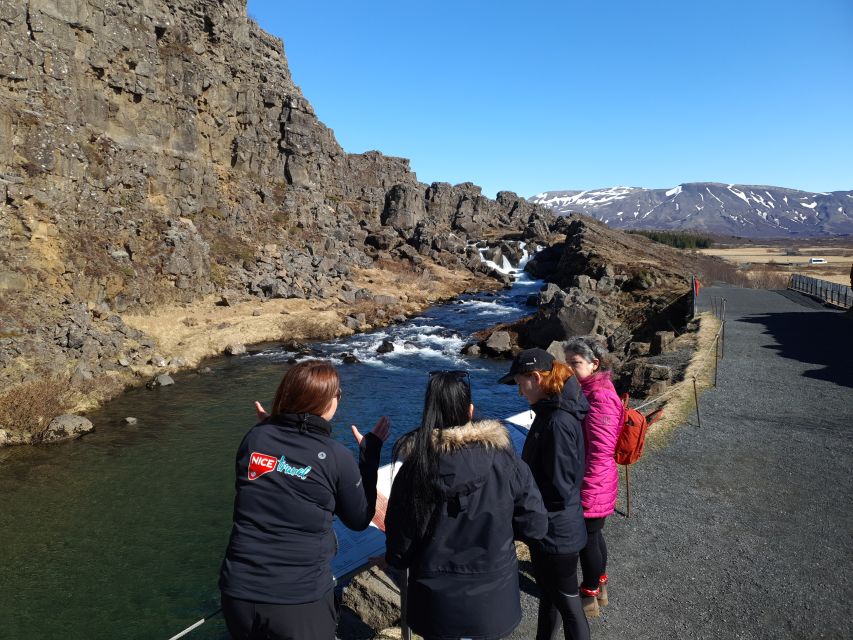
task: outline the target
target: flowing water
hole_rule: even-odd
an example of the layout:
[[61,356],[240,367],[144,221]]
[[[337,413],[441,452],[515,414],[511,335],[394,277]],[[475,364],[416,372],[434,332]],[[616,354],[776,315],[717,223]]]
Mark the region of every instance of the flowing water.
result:
[[[236,447],[254,420],[253,400],[270,401],[291,354],[275,346],[241,357],[208,361],[212,374],[179,374],[173,387],[131,390],[89,416],[97,431],[77,441],[57,445],[0,449],[0,638],[123,639],[167,639],[218,607],[217,573],[230,531]],[[481,417],[506,417],[527,407],[512,387],[494,384],[509,363],[461,356],[459,352],[473,331],[525,315],[524,300],[538,285],[523,275],[511,290],[492,295],[473,295],[430,308],[424,315],[400,325],[335,341],[311,344],[320,355],[338,363],[344,394],[334,421],[335,437],[351,446],[350,423],[368,431],[380,415],[389,415],[393,424],[390,442],[417,424],[430,369],[469,369],[474,402]],[[187,636],[191,639],[227,637],[220,615]],[[380,355],[375,349],[384,339],[394,342],[394,352]],[[343,364],[339,358],[347,351],[358,356],[360,364]],[[123,424],[126,416],[137,417],[137,425]],[[390,443],[383,452],[383,463],[390,461]]]

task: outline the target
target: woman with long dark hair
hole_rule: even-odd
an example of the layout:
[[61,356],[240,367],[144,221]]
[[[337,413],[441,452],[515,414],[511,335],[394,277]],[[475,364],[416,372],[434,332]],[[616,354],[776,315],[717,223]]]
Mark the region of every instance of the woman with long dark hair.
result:
[[381,448],[391,427],[387,417],[380,418],[373,430],[362,438],[355,425],[351,428],[360,448],[358,466],[349,450],[331,437],[331,419],[335,415],[341,395],[339,375],[329,362],[309,359],[287,370],[278,388],[270,413],[249,431],[238,448],[236,460],[236,491],[232,532],[219,578],[224,616],[232,638],[242,640],[266,639],[331,640],[335,637],[336,617],[330,562],[338,545],[331,525],[335,515],[350,529],[363,530],[368,526],[375,512],[377,472]]
[[545,534],[546,518],[541,499],[527,466],[515,454],[506,428],[498,421],[471,422],[473,411],[468,374],[462,370],[431,373],[420,426],[396,442],[393,456],[404,461],[393,483],[385,521],[387,540],[386,561],[395,568],[409,569],[407,622],[412,629],[426,639],[462,638],[497,639],[510,634],[521,621],[517,559],[514,539],[535,539]]
[[519,393],[527,400],[535,416],[522,452],[522,459],[529,465],[548,512],[548,529],[543,539],[529,544],[535,577],[540,593],[536,640],[551,640],[556,637],[562,619],[565,638],[573,640],[589,640],[589,628],[581,603],[577,578],[578,554],[587,542],[580,496],[580,488],[584,472],[584,445],[581,423],[588,410],[588,404],[572,371],[566,364],[555,360],[547,351],[535,348],[523,351],[516,356],[508,373],[498,381],[505,384],[517,384]]
[[608,604],[607,548],[603,532],[606,517],[614,512],[618,489],[618,472],[614,455],[623,420],[623,406],[611,379],[611,355],[594,336],[572,338],[565,346],[566,357],[580,384],[590,408],[582,423],[585,448],[585,471],[580,493],[588,539],[587,544],[579,554],[583,578],[580,588],[583,606],[588,617],[599,616],[599,607]]

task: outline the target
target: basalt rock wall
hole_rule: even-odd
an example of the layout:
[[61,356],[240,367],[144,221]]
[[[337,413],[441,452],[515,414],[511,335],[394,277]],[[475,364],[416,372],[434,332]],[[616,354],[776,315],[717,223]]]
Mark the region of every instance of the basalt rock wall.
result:
[[121,314],[171,302],[190,302],[208,294],[231,289],[262,297],[328,297],[341,289],[354,267],[370,266],[378,257],[415,263],[427,258],[452,268],[472,268],[467,241],[510,236],[543,239],[551,213],[506,191],[493,201],[472,184],[419,183],[407,160],[378,153],[346,154],[292,81],[282,42],[261,30],[247,15],[244,0],[0,0],[0,243],[0,388],[34,373],[38,361],[65,372],[85,361],[96,368],[126,349],[131,339],[135,355],[144,354],[146,338],[122,327]]

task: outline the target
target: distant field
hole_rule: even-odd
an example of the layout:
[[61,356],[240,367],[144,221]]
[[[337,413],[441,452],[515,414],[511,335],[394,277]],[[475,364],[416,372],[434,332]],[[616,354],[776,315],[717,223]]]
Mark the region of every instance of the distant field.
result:
[[[853,262],[853,248],[841,246],[797,246],[796,250],[799,255],[785,255],[792,247],[779,247],[742,246],[738,247],[702,249],[698,253],[720,257],[727,261],[740,265],[747,263],[762,265],[773,263],[774,270],[783,273],[797,273],[845,285],[850,285],[850,269]],[[828,264],[822,265],[811,265],[807,262],[813,257],[824,258]]]

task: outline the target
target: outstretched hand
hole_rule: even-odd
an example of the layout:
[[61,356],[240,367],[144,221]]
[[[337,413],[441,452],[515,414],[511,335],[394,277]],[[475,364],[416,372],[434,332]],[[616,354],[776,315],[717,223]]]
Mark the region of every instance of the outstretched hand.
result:
[[254,404],[255,409],[259,420],[263,420],[267,418],[269,414],[263,407],[259,401],[256,401]]
[[[389,436],[391,423],[389,417],[381,416],[374,427],[371,431],[375,436],[379,438],[381,442],[385,442]],[[351,427],[353,435],[357,443],[360,444],[364,436],[361,434],[356,425],[352,425]]]

